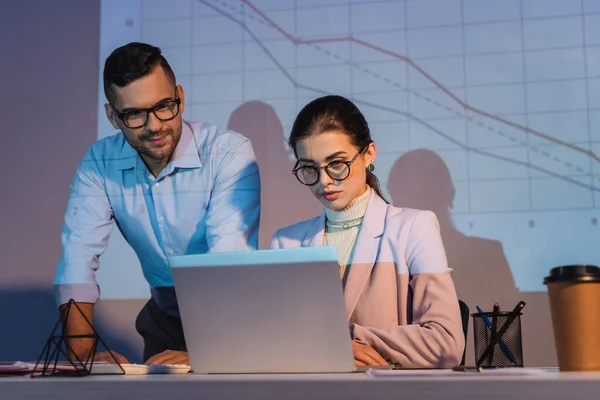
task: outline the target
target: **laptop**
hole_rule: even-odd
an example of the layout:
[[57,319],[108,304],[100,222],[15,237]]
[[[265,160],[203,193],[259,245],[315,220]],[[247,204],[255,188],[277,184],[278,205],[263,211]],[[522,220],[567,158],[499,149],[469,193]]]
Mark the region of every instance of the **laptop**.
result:
[[194,373],[207,374],[274,373],[340,373],[356,371],[336,251],[333,247],[309,247],[305,248],[261,250],[246,252],[217,253],[170,257],[170,263],[191,367]]

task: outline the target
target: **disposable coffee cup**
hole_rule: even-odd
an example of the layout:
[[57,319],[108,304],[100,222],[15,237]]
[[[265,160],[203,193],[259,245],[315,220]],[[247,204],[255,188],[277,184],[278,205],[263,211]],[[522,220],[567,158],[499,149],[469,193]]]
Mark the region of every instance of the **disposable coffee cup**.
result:
[[547,286],[558,362],[560,371],[600,371],[600,268],[589,265],[572,265],[553,268],[548,276],[544,278],[544,282]]

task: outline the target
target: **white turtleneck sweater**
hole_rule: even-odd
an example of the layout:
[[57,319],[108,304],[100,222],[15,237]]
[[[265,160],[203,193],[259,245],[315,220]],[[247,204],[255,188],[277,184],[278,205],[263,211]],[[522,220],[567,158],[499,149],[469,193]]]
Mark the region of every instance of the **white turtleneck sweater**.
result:
[[353,256],[357,235],[358,235],[371,193],[371,188],[367,186],[367,190],[361,195],[353,200],[350,204],[340,211],[336,211],[329,209],[325,209],[326,217],[326,223],[324,239],[324,245],[336,247],[338,255],[338,261],[340,265],[340,276],[344,286],[349,268],[349,263]]

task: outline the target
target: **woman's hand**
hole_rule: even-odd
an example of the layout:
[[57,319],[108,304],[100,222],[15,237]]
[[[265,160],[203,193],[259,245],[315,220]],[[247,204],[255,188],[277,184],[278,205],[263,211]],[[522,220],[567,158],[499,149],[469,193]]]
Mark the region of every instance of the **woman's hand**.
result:
[[363,344],[353,340],[352,345],[354,356],[356,366],[377,365],[387,365],[388,363],[378,352],[369,345]]

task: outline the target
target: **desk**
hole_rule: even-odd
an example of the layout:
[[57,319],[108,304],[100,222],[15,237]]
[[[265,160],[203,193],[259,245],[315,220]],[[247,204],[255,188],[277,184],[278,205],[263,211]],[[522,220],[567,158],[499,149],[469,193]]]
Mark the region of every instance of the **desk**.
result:
[[522,399],[530,400],[577,399],[600,399],[600,373],[567,373],[549,372],[543,375],[517,376],[485,376],[374,378],[361,373],[316,375],[246,375],[212,376],[189,374],[183,375],[119,376],[97,376],[78,378],[33,378],[26,377],[0,378],[0,399],[5,400],[26,400],[33,399],[56,400],[94,400],[98,399],[123,400],[141,399],[145,400],[240,399],[248,400],[261,399],[372,399],[481,400],[493,400]]

